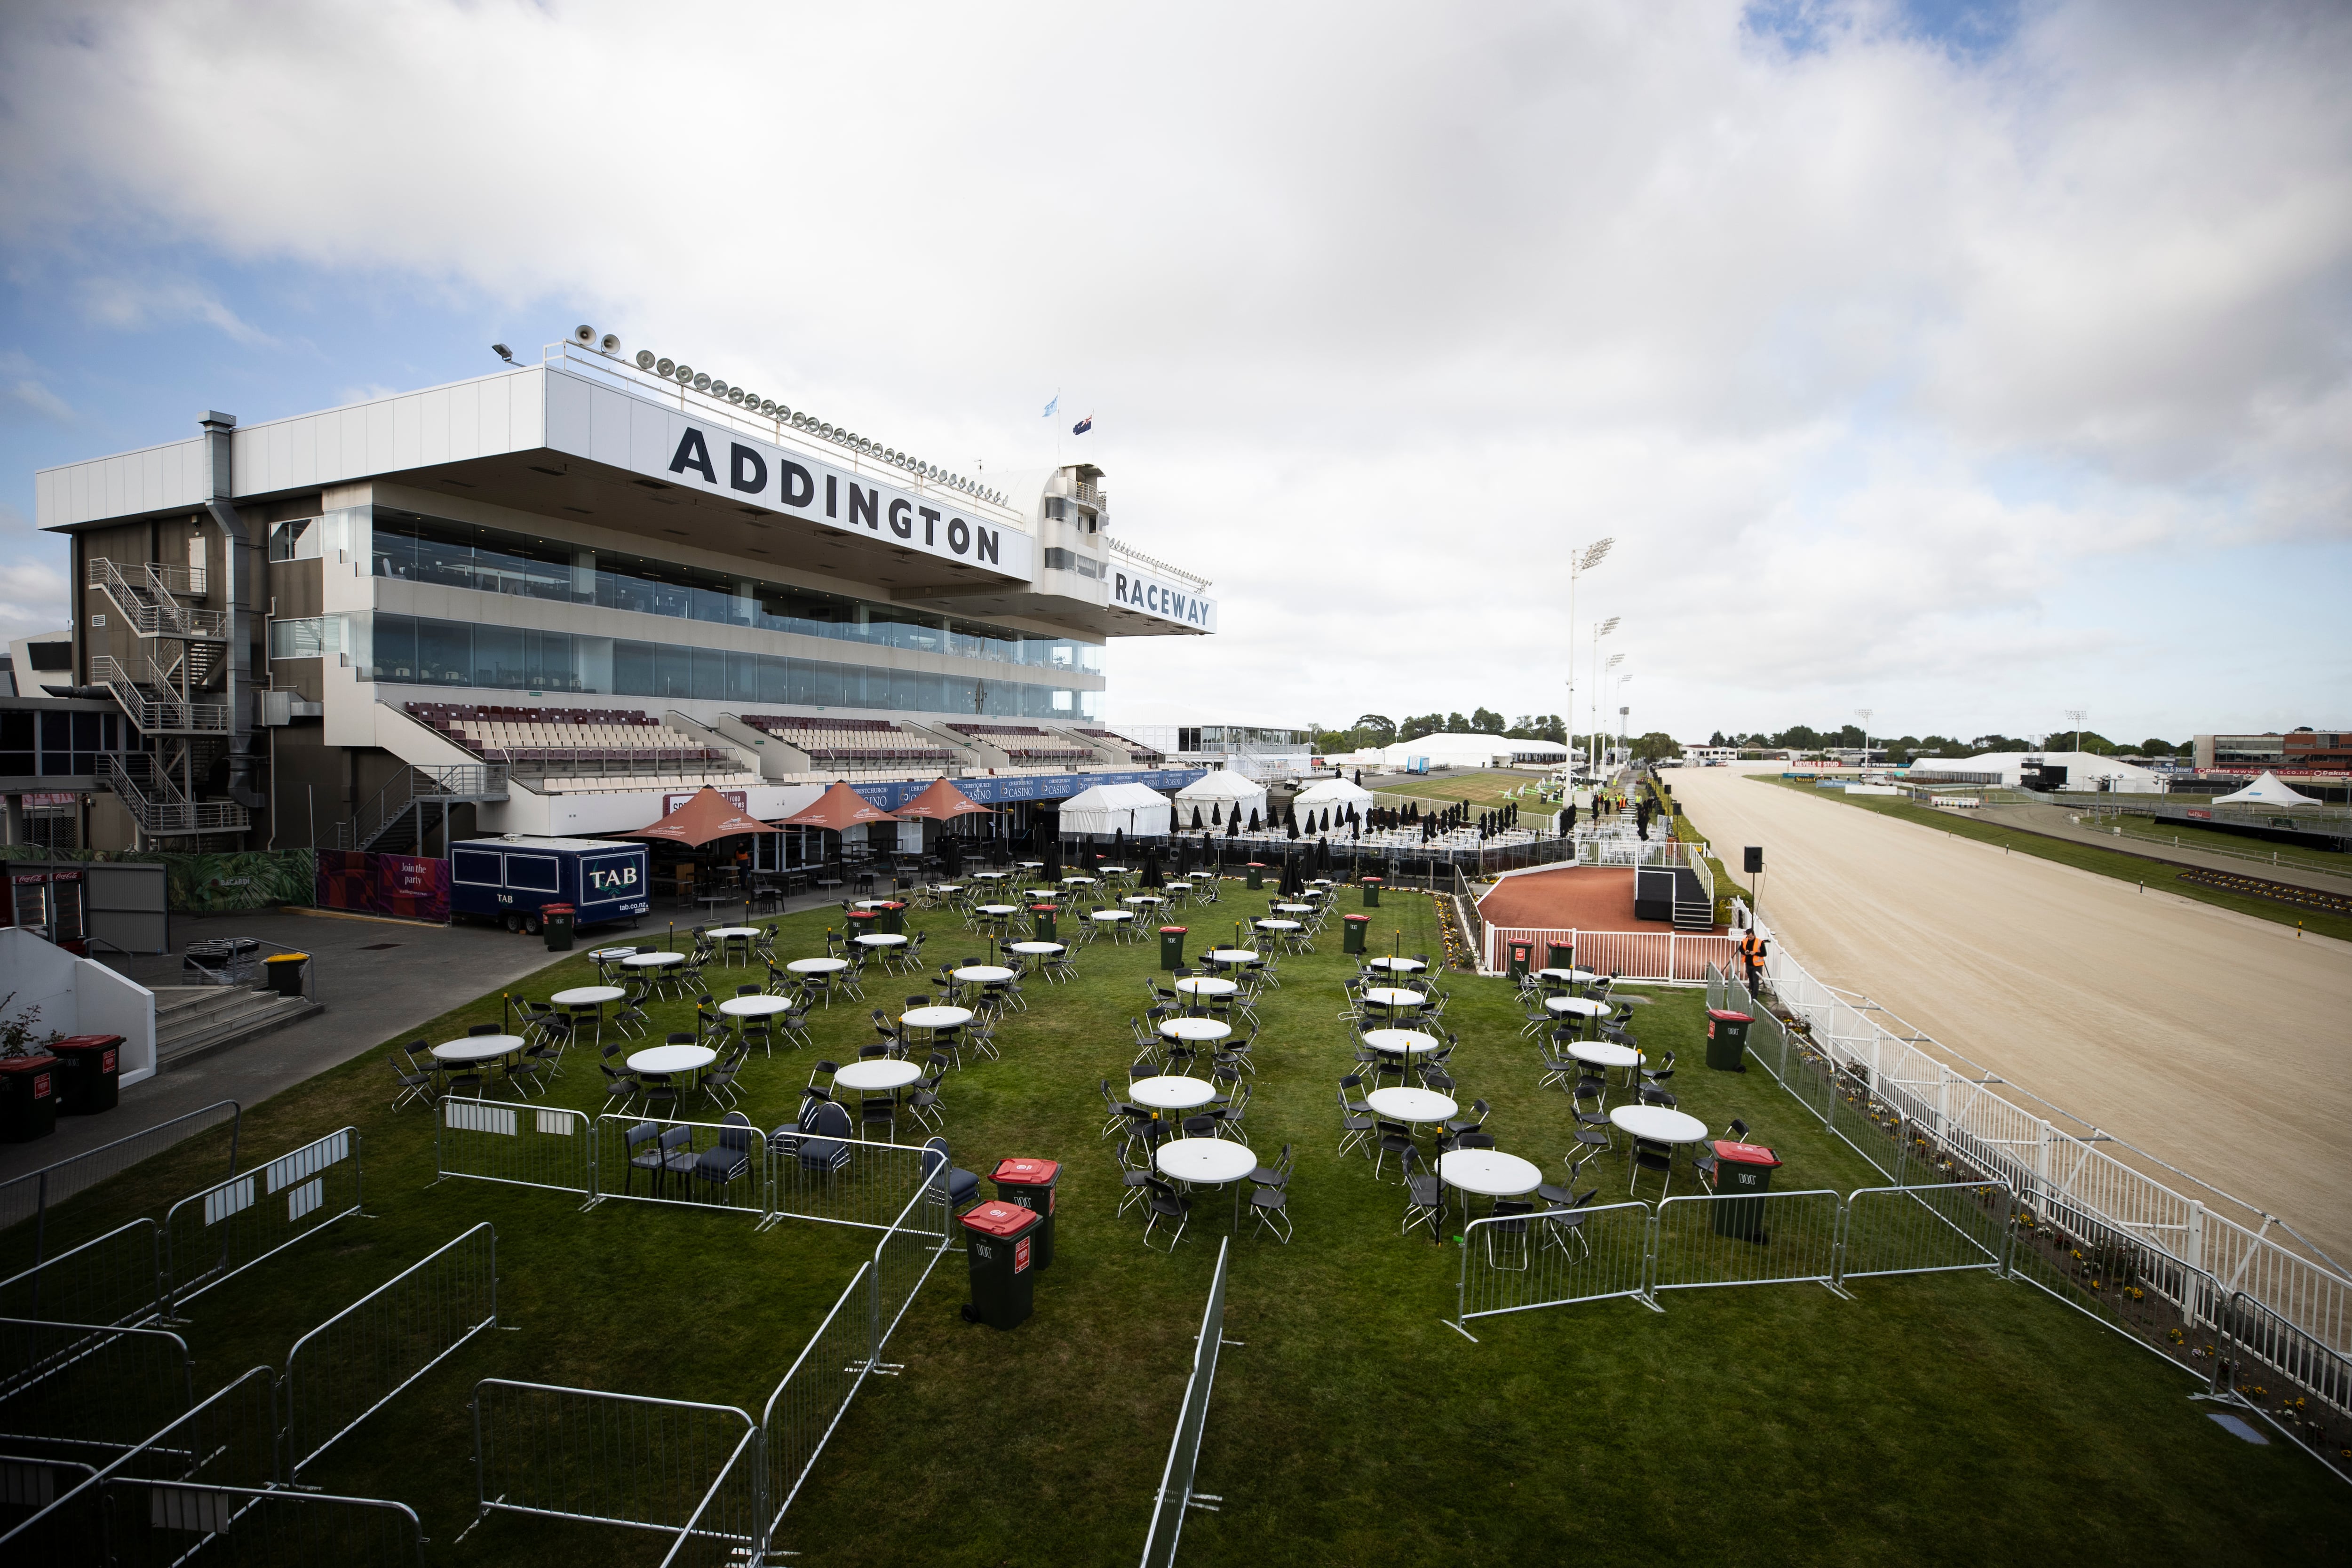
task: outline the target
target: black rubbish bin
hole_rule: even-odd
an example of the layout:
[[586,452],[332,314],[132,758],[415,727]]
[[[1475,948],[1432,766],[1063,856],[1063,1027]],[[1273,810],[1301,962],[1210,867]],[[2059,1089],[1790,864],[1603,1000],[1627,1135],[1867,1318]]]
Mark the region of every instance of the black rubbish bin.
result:
[[1358,914],[1343,915],[1343,952],[1349,954],[1362,954],[1366,950],[1366,940],[1370,921],[1368,916]]
[[54,1131],[58,1106],[58,1058],[44,1052],[34,1055],[0,1058],[0,1142],[26,1142],[50,1134]]
[[58,1114],[65,1115],[96,1114],[114,1108],[118,1104],[121,1050],[124,1037],[114,1035],[83,1035],[58,1041],[47,1047],[58,1056],[59,1083]]
[[1263,874],[1265,868],[1262,863],[1252,861],[1246,867],[1246,887],[1252,890],[1260,890],[1263,887]]
[[1720,1139],[1713,1143],[1716,1158],[1714,1189],[1720,1201],[1715,1204],[1714,1228],[1717,1234],[1763,1244],[1769,1238],[1764,1226],[1766,1206],[1759,1198],[1769,1190],[1772,1173],[1781,1163],[1770,1148]]
[[1050,1160],[1019,1157],[1003,1159],[992,1174],[998,1199],[1038,1214],[1042,1222],[1034,1236],[1034,1268],[1040,1271],[1050,1267],[1055,1258],[1055,1190],[1058,1181],[1059,1163]]
[[1749,1015],[1720,1009],[1708,1009],[1706,1064],[1712,1069],[1745,1072],[1744,1051],[1752,1019]]
[[266,988],[281,996],[299,996],[302,993],[304,969],[310,961],[310,954],[297,952],[269,955],[261,962]]
[[902,902],[892,901],[879,906],[878,916],[876,925],[877,931],[884,933],[904,934],[904,912],[907,906]]
[[1160,928],[1160,967],[1164,972],[1171,972],[1184,965],[1183,947],[1189,928],[1179,925],[1167,925]]
[[1547,943],[1547,967],[1562,970],[1572,970],[1575,966],[1575,955],[1573,942],[1550,942]]
[[574,944],[576,907],[567,903],[549,903],[541,906],[540,910],[546,950],[551,952],[569,952]]
[[1004,1330],[1015,1328],[1033,1314],[1035,1273],[1034,1232],[1043,1222],[1042,1216],[1016,1205],[992,1199],[958,1216],[967,1231],[967,1252],[971,1300],[961,1310],[966,1321]]
[[1058,940],[1056,933],[1057,906],[1050,903],[1031,904],[1029,910],[1033,921],[1033,939],[1041,942],[1055,942]]
[[1362,883],[1362,908],[1379,908],[1383,879],[1379,877],[1367,877]]
[[1524,979],[1531,971],[1533,943],[1529,941],[1514,940],[1508,942],[1507,963],[1508,973],[1515,980]]

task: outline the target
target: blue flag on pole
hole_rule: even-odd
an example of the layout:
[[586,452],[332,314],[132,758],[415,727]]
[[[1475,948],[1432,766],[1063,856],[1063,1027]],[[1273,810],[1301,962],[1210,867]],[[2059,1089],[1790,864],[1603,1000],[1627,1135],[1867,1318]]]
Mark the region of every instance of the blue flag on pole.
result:
[[1058,411],[1058,391],[1045,406],[1041,416],[1051,417]]
[[1093,419],[1091,413],[1074,426],[1072,433],[1076,435],[1082,435],[1087,433],[1092,428]]

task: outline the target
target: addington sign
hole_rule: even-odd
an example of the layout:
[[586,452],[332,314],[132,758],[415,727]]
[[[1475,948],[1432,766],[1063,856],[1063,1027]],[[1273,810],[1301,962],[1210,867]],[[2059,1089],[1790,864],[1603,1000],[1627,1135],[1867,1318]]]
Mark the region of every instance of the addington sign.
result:
[[943,489],[911,490],[747,437],[727,426],[569,376],[549,375],[548,447],[620,466],[650,478],[847,531],[863,532],[912,551],[1026,581],[1034,577],[1034,542],[1026,533],[968,514],[958,492]]

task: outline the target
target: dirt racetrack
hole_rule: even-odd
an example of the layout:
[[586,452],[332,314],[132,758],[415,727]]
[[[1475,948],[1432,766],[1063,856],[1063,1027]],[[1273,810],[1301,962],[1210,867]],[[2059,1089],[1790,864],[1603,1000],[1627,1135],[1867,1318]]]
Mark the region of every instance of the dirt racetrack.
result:
[[1717,768],[1672,770],[1664,777],[1725,865],[1738,868],[1743,845],[1764,847],[1761,910],[1795,956],[1823,983],[1863,993],[1944,1044],[2081,1118],[2285,1220],[2347,1268],[2352,1260],[2352,946],[2227,911],[1962,839]]

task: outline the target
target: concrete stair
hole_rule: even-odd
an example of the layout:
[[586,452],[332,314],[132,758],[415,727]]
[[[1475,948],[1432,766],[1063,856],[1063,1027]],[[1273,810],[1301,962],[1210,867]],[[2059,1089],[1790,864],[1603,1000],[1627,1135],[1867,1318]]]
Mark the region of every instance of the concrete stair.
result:
[[287,997],[246,986],[202,986],[155,987],[158,1068],[167,1069],[283,1026],[323,1010],[323,1005],[302,997]]

